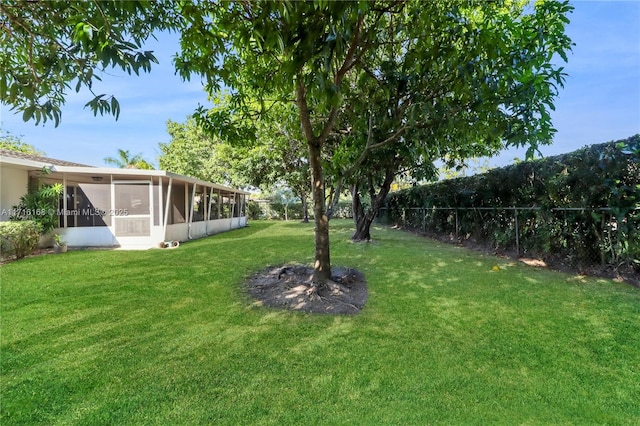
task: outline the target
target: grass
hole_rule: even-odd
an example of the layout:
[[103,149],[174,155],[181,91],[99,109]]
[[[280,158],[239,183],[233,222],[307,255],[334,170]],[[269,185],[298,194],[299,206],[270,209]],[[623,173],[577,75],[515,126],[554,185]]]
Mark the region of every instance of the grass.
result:
[[369,301],[358,316],[337,317],[278,311],[255,306],[239,288],[245,276],[266,266],[292,261],[310,263],[313,255],[313,226],[295,223],[253,222],[250,227],[181,245],[178,250],[122,251],[74,251],[61,255],[45,255],[1,266],[1,424],[125,424],[273,424],[640,424],[640,290],[608,280],[578,277],[514,263],[384,228],[374,229],[374,244],[350,244],[351,223],[332,221],[332,264],[359,268],[369,280]]

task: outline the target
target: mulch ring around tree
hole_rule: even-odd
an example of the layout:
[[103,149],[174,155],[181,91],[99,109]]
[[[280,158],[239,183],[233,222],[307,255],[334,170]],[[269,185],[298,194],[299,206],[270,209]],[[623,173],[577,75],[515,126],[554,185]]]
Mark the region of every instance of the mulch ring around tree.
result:
[[364,275],[356,269],[337,267],[332,267],[332,278],[323,290],[315,293],[312,280],[313,272],[313,267],[301,265],[282,265],[269,267],[250,276],[246,282],[246,288],[251,297],[256,300],[258,305],[287,310],[294,310],[312,313],[344,315],[350,315],[358,313],[365,305],[367,298],[367,284]]

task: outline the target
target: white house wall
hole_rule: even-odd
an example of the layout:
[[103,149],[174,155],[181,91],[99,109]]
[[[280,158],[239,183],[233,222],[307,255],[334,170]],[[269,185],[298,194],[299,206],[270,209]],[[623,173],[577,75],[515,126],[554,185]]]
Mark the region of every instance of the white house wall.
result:
[[168,225],[165,237],[165,241],[186,241],[192,239],[196,239],[242,227],[247,225],[246,217],[230,218],[196,222],[192,223],[190,227],[187,223]]
[[28,180],[28,170],[10,167],[6,165],[0,165],[0,221],[5,221],[9,220],[12,206],[16,205],[20,202],[20,198],[27,192]]
[[125,249],[146,249],[156,247],[160,241],[188,241],[246,226],[247,222],[245,217],[214,220],[192,223],[190,232],[187,223],[168,225],[165,236],[162,232],[162,227],[153,226],[151,230],[151,236],[145,237],[115,237],[112,227],[89,227],[59,228],[55,230],[70,247],[109,247],[118,246]]
[[188,239],[188,224],[184,223],[176,224],[167,225],[164,241],[184,241]]
[[59,228],[55,230],[70,247],[110,247],[119,245],[119,244],[114,235],[111,227],[74,227],[70,228]]

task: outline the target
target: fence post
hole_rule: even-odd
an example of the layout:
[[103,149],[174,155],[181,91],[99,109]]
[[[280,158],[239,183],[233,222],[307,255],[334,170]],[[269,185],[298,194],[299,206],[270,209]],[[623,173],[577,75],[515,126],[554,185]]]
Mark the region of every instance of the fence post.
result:
[[456,241],[459,241],[459,221],[458,212],[458,208],[455,208],[455,235]]
[[516,251],[516,255],[518,256],[520,255],[519,242],[519,230],[518,215],[518,211],[517,207],[514,207],[515,227],[515,233]]
[[422,228],[424,234],[426,231],[426,210],[423,206],[423,208],[421,208],[422,218]]
[[[605,266],[606,262],[606,231],[605,229],[606,225],[605,216],[607,212],[603,211],[602,210],[601,221],[601,232],[602,238],[599,245],[600,245],[600,254],[601,266]],[[611,235],[609,235],[609,238],[611,242],[612,240]]]
[[406,226],[406,210],[404,207],[402,210],[402,225],[403,227]]

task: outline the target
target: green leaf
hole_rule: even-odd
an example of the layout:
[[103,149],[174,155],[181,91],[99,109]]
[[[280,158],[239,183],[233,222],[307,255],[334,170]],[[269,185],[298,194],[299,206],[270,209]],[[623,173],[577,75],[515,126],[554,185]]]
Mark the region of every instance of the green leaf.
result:
[[118,120],[120,113],[120,107],[119,103],[116,98],[112,96],[111,99],[111,111],[113,115],[114,115],[116,120]]
[[28,107],[24,109],[23,114],[23,118],[22,116],[23,121],[27,122],[28,121],[32,118],[36,109],[36,108],[35,104],[33,104]]

